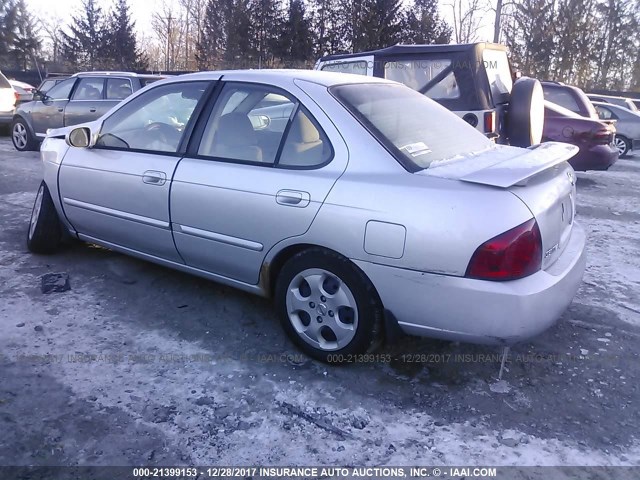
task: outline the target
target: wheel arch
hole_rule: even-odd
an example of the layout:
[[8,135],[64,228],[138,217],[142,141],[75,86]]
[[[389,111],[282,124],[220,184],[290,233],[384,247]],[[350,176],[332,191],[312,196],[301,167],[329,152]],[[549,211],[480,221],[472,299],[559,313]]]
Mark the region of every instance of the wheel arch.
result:
[[304,242],[292,243],[285,246],[273,253],[275,247],[267,256],[262,265],[260,279],[263,291],[267,297],[273,298],[278,275],[286,262],[295,255],[303,251],[311,249],[321,249],[338,255],[350,261],[354,267],[361,271],[364,276],[370,281],[379,299],[380,297],[375,286],[371,280],[348,256],[341,252],[325,246],[317,244]]
[[18,120],[22,120],[24,122],[28,129],[31,135],[35,138],[37,138],[35,132],[31,123],[27,116],[22,113],[15,113],[12,119],[11,126],[13,127],[14,122]]

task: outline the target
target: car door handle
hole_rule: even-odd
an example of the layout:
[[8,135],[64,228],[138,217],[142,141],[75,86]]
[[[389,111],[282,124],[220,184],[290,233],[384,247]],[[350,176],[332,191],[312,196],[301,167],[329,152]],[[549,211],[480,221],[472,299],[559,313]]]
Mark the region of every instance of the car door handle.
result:
[[94,107],[93,107],[89,109],[89,112],[94,113],[96,112],[96,108]]
[[289,190],[280,190],[276,195],[276,202],[281,205],[290,206],[301,208],[306,207],[310,202],[310,196],[308,192],[297,191]]
[[56,110],[58,110],[58,112],[63,112],[64,110],[65,109],[60,107]]
[[166,175],[164,172],[154,171],[149,170],[144,172],[142,179],[143,182],[147,184],[160,186],[166,184]]

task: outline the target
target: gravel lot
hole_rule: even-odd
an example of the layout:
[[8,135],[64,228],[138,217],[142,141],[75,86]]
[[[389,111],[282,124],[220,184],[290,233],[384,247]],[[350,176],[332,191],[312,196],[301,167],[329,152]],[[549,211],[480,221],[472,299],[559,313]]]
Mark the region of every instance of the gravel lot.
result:
[[[6,136],[0,140],[0,395],[0,465],[450,465],[640,465],[640,392],[637,380],[640,376],[640,154],[618,162],[610,171],[578,174],[578,219],[589,232],[587,273],[578,295],[558,325],[530,343],[512,349],[503,381],[498,382],[499,349],[405,337],[382,350],[393,360],[334,367],[312,362],[298,353],[282,333],[269,302],[232,289],[88,245],[75,245],[52,257],[29,254],[25,244],[27,223],[42,171],[37,153],[17,153]],[[54,272],[68,272],[72,290],[62,293],[41,294],[41,275]]]

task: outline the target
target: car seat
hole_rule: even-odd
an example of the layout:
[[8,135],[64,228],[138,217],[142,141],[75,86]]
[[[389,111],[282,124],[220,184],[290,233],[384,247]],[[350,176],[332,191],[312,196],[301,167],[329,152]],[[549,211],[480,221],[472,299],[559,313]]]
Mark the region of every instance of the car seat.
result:
[[221,117],[213,141],[213,146],[211,155],[218,157],[250,161],[259,162],[263,161],[262,149],[258,146],[257,135],[249,119],[246,114],[231,112]]
[[301,109],[296,115],[290,129],[289,134],[282,152],[279,164],[295,166],[310,166],[317,165],[323,162],[324,144],[320,137],[320,133],[316,127]]

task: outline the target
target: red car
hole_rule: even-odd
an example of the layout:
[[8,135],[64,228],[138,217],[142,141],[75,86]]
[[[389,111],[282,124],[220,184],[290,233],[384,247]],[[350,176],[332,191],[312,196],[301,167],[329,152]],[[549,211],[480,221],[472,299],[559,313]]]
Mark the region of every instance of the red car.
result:
[[606,170],[618,160],[618,151],[613,145],[615,130],[614,124],[609,124],[588,118],[580,116],[565,108],[545,100],[545,117],[542,141],[555,141],[569,143],[577,146],[581,149],[578,154],[568,161],[576,171],[599,170]]

